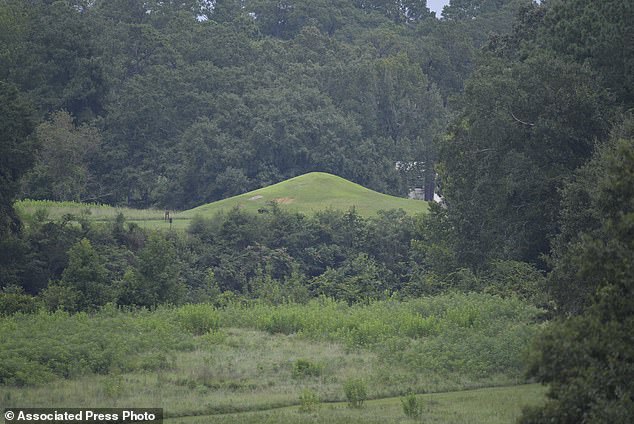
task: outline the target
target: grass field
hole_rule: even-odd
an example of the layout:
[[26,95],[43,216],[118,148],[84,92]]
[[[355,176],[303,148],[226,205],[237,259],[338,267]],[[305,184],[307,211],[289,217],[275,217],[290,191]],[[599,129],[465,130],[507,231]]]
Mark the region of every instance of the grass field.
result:
[[337,403],[321,404],[314,412],[308,413],[302,412],[299,407],[285,407],[272,410],[249,412],[243,413],[168,419],[164,422],[171,424],[200,424],[212,422],[219,424],[252,424],[259,423],[282,424],[288,423],[359,424],[395,424],[418,423],[441,424],[507,424],[515,422],[524,407],[540,405],[543,401],[546,389],[542,386],[535,384],[504,387],[487,388],[463,391],[417,395],[423,406],[421,416],[417,418],[409,418],[404,415],[400,397],[383,399],[366,402],[363,408],[357,409],[348,408],[346,403]]
[[[209,305],[187,305],[177,308],[160,308],[154,311],[124,311],[109,307],[94,314],[41,313],[0,318],[0,407],[163,407],[170,418],[189,417],[185,422],[411,422],[403,414],[399,398],[409,391],[421,394],[426,422],[505,422],[519,413],[522,405],[538,402],[543,396],[543,390],[536,386],[509,387],[524,383],[522,365],[524,349],[538,328],[534,321],[539,310],[518,300],[482,295],[453,294],[406,301],[379,301],[364,305],[354,305],[322,299],[305,304],[272,305],[235,303],[219,309]],[[367,390],[367,401],[361,410],[346,407],[345,384],[360,379]],[[299,413],[300,397],[307,389],[320,398],[312,412]],[[472,389],[505,386],[494,391],[472,391]]]
[[[31,200],[27,199],[16,202],[14,206],[17,212],[23,221],[27,223],[36,218],[38,214],[46,214],[45,218],[58,221],[67,215],[73,215],[75,218],[86,219],[92,222],[111,222],[115,220],[118,214],[123,214],[127,222],[133,222],[144,228],[169,228],[169,223],[164,221],[164,210],[152,209],[138,209],[115,207],[101,204],[72,202],[67,201],[61,202],[42,200]],[[189,223],[189,219],[183,219],[176,213],[171,213],[174,216],[173,227],[180,228],[185,228]]]
[[[396,197],[376,192],[344,179],[330,174],[315,172],[293,178],[283,182],[247,193],[201,206],[185,211],[171,211],[173,229],[185,229],[194,217],[212,218],[215,214],[237,207],[246,211],[255,213],[264,208],[271,202],[275,202],[283,209],[299,212],[309,215],[326,209],[347,210],[353,207],[363,216],[374,216],[379,210],[402,209],[411,214],[426,212],[428,207],[426,202]],[[44,211],[49,219],[59,220],[65,215],[70,214],[95,222],[113,221],[119,213],[123,214],[128,222],[135,223],[143,228],[154,229],[169,229],[171,225],[164,220],[164,210],[122,208],[96,204],[88,204],[73,202],[63,202],[25,200],[16,202],[15,206],[21,218],[27,223],[35,217],[40,211]]]

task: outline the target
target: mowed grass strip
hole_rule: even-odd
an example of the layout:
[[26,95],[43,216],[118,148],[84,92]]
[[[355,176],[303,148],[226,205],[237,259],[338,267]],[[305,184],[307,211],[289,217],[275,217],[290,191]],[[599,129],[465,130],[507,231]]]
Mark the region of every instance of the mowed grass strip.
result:
[[488,388],[464,391],[417,395],[423,406],[421,418],[406,418],[403,410],[400,397],[366,401],[362,409],[349,408],[346,403],[321,403],[314,412],[307,413],[301,412],[299,407],[285,407],[272,410],[220,415],[167,419],[165,424],[200,424],[213,422],[219,424],[257,424],[265,423],[288,424],[292,423],[355,424],[427,423],[442,424],[506,424],[515,422],[524,407],[538,405],[544,402],[546,387],[536,384]]

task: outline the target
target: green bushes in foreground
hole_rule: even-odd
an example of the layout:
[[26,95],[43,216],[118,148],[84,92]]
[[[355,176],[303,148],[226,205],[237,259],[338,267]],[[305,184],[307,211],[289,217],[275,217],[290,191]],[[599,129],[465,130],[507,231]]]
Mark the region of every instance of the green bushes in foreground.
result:
[[[18,314],[0,319],[0,339],[4,341],[0,349],[0,384],[22,385],[39,383],[57,378],[70,378],[89,373],[106,374],[115,371],[152,370],[170,368],[172,352],[195,349],[222,327],[252,328],[272,333],[294,334],[298,337],[341,344],[350,350],[369,350],[376,353],[382,360],[400,364],[410,372],[426,372],[441,375],[458,374],[473,378],[487,377],[499,374],[521,379],[524,350],[536,331],[535,319],[540,310],[518,299],[505,299],[483,294],[451,294],[405,301],[388,300],[350,306],[346,303],[323,298],[304,305],[296,304],[278,305],[231,303],[222,308],[202,304],[153,310],[125,311],[108,305],[94,314],[57,312],[53,313]],[[322,364],[299,358],[293,366],[297,378],[320,376]]]
[[35,314],[10,316],[0,320],[0,338],[3,342],[0,348],[0,384],[22,385],[35,384],[59,378],[71,378],[90,373],[105,374],[118,370],[126,371],[147,368],[147,352],[160,351],[187,350],[193,348],[193,337],[188,333],[164,311],[150,311],[122,312],[108,306],[94,315],[79,313],[73,315],[60,311],[53,313],[40,312]]

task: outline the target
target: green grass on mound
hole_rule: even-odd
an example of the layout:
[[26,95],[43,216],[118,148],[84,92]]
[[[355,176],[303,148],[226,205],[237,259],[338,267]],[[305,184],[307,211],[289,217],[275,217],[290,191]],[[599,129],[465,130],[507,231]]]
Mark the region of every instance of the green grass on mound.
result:
[[[171,211],[173,220],[171,228],[178,229],[185,229],[194,217],[199,216],[209,218],[218,213],[237,207],[243,210],[255,213],[267,208],[274,201],[281,208],[309,215],[326,209],[347,210],[354,207],[359,214],[367,217],[375,215],[379,210],[402,209],[411,214],[427,212],[428,206],[426,202],[396,197],[376,192],[337,176],[319,172],[313,172],[284,181],[274,185],[181,212]],[[91,204],[75,202],[62,202],[35,200],[23,200],[15,203],[15,208],[22,219],[27,223],[34,219],[38,213],[44,212],[48,219],[59,220],[68,214],[94,222],[106,222],[113,221],[119,213],[123,214],[128,222],[132,222],[144,228],[155,229],[170,229],[170,224],[164,220],[164,210],[122,208],[99,204]]]
[[426,202],[396,197],[376,192],[337,176],[320,172],[314,172],[303,175],[260,189],[219,201],[200,206],[182,213],[183,217],[192,217],[198,215],[209,217],[221,211],[227,211],[233,208],[237,207],[247,211],[255,212],[266,207],[268,203],[275,202],[282,208],[307,214],[327,209],[347,210],[353,207],[362,215],[369,216],[376,214],[379,210],[402,209],[411,214],[426,212],[428,207]]

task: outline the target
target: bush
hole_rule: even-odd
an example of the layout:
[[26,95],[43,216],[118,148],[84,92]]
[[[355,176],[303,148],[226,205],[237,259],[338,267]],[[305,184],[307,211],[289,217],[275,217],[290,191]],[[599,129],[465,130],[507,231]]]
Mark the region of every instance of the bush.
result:
[[140,361],[139,368],[146,371],[157,371],[171,369],[174,367],[175,359],[174,357],[168,357],[167,353],[161,352],[152,352],[142,357]]
[[344,392],[348,402],[348,406],[352,408],[359,408],[363,407],[364,402],[367,398],[367,389],[365,381],[362,379],[348,379],[344,384]]
[[[0,384],[26,385],[43,383],[56,377],[71,378],[90,373],[106,374],[115,370],[128,371],[146,367],[153,368],[168,365],[159,352],[169,353],[178,350],[193,349],[193,338],[174,322],[174,316],[171,310],[122,312],[113,307],[107,307],[94,314],[79,313],[71,315],[60,311],[51,314],[42,312],[28,315],[16,315],[0,320],[0,338],[3,342],[0,351]],[[155,357],[143,356],[144,352],[157,352]]]
[[416,393],[410,392],[403,398],[401,398],[401,402],[404,414],[409,418],[421,418],[423,411],[423,405],[422,400],[416,397]]
[[22,287],[11,286],[0,291],[0,316],[5,316],[12,315],[16,313],[32,313],[37,311],[38,307],[38,302],[36,298],[24,293]]
[[274,334],[278,333],[285,334],[291,334],[299,332],[302,328],[302,322],[301,311],[289,308],[282,308],[274,309],[268,321],[264,323],[264,327],[269,333]]
[[177,320],[185,330],[194,335],[200,336],[213,331],[217,331],[220,327],[220,320],[218,312],[214,308],[209,305],[200,304],[196,305],[191,304],[180,307],[176,311]]
[[110,375],[105,378],[102,383],[102,387],[103,393],[106,397],[111,398],[118,398],[123,394],[124,390],[124,383],[122,375]]
[[319,407],[319,401],[320,403],[319,397],[315,391],[308,389],[304,389],[299,397],[300,403],[299,411],[304,413],[308,413],[316,411]]
[[293,371],[292,373],[294,378],[314,377],[318,377],[322,375],[323,370],[323,366],[320,364],[316,364],[308,360],[304,359],[297,359],[293,365]]
[[59,311],[76,312],[79,308],[79,301],[81,294],[75,289],[59,281],[51,281],[46,289],[42,292],[40,296],[47,310],[51,312]]

